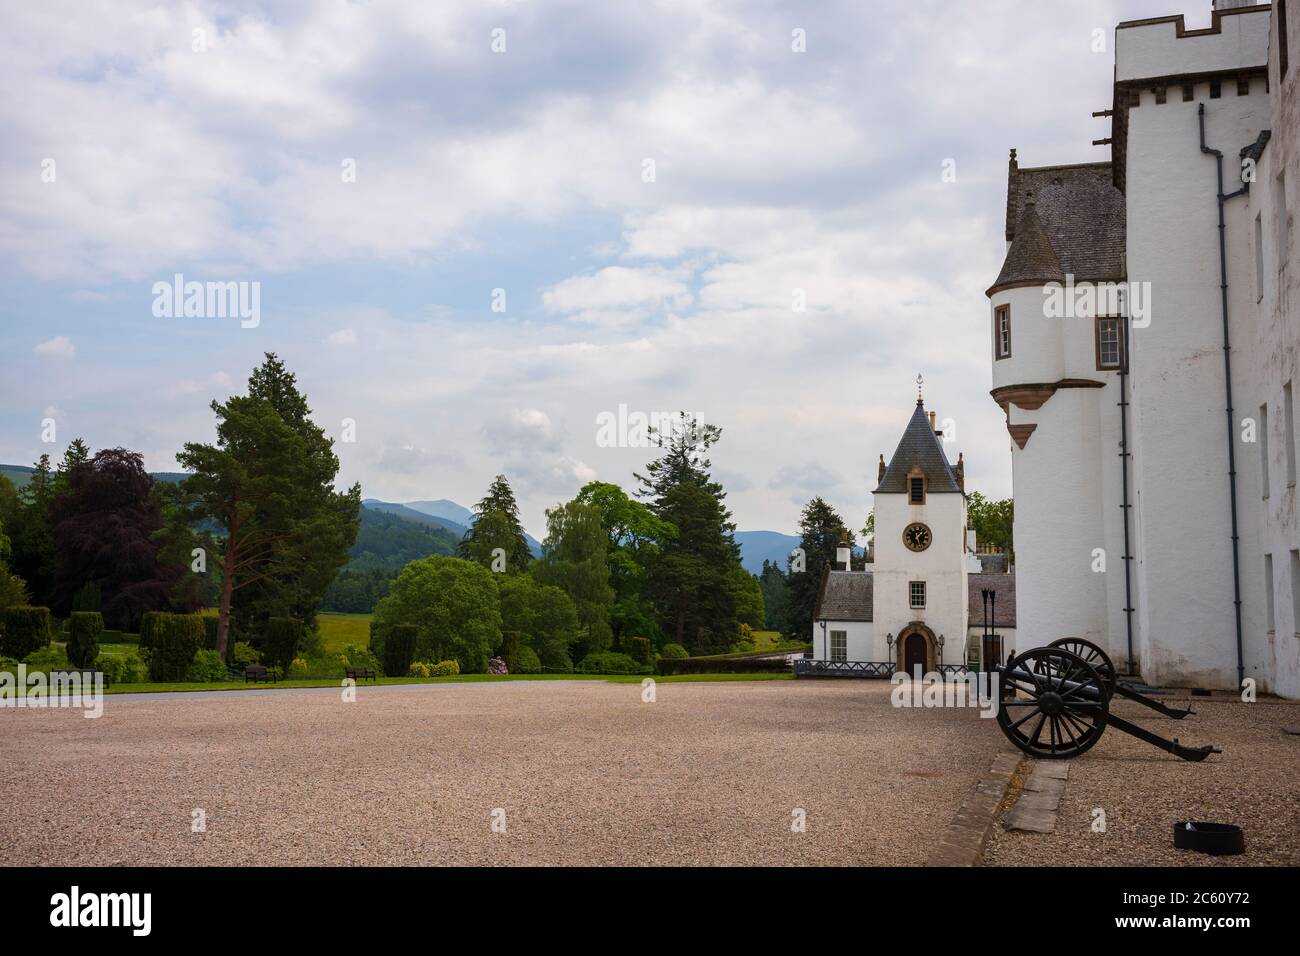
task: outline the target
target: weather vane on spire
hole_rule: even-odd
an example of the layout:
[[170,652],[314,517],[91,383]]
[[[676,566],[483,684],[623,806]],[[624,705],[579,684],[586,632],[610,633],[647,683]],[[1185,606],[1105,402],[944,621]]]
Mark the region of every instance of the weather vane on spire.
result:
[[922,386],[923,388],[923,377],[919,372],[916,378],[918,392],[917,403],[919,405],[923,403]]

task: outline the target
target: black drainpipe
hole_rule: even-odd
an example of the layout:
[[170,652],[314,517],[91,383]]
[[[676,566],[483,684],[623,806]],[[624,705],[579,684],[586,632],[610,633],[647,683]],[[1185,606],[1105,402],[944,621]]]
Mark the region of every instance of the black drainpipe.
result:
[[1248,184],[1230,194],[1225,195],[1223,181],[1223,155],[1221,151],[1207,147],[1205,140],[1205,111],[1203,101],[1198,108],[1201,153],[1215,156],[1217,171],[1217,191],[1221,302],[1228,438],[1229,479],[1231,506],[1231,533],[1233,560],[1234,603],[1237,658],[1238,688],[1244,680],[1243,640],[1241,617],[1241,602],[1235,459],[1235,437],[1232,389],[1230,333],[1226,260],[1226,228],[1224,210],[1227,200],[1248,192]]
[[1129,332],[1128,308],[1121,310],[1122,336],[1121,346],[1122,352],[1119,373],[1120,398],[1119,402],[1121,431],[1120,451],[1122,474],[1122,510],[1124,526],[1125,612],[1126,617],[1128,668],[1129,675],[1137,673],[1134,656],[1132,615],[1134,610],[1131,594],[1131,569],[1132,551],[1130,537],[1130,514],[1128,461],[1131,456],[1128,445],[1127,418],[1128,398]]

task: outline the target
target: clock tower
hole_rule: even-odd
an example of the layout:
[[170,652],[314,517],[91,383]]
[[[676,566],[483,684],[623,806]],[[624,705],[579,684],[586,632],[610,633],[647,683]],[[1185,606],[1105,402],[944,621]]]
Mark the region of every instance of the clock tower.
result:
[[911,673],[918,664],[926,672],[941,664],[965,663],[968,618],[966,507],[963,459],[951,465],[944,450],[942,433],[936,429],[934,412],[927,412],[919,391],[915,410],[888,465],[881,456],[874,498],[873,626],[874,660],[893,661],[897,668]]

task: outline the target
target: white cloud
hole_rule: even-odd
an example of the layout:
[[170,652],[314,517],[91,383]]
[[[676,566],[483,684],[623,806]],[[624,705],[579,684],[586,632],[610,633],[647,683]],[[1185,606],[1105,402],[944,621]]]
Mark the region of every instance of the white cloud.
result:
[[354,329],[350,328],[346,328],[335,331],[325,338],[326,344],[335,347],[350,347],[358,344],[358,337]]
[[32,351],[39,356],[69,359],[75,357],[75,348],[69,337],[60,335],[37,344]]

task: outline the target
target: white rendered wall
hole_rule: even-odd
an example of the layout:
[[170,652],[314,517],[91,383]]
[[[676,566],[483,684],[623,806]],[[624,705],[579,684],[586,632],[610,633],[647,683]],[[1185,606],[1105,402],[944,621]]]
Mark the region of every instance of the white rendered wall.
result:
[[872,656],[874,647],[872,622],[839,622],[827,621],[824,630],[820,621],[814,621],[812,641],[813,645],[813,658],[819,660],[831,660],[830,645],[830,632],[834,630],[846,630],[847,661],[882,661],[888,658]]
[[[1135,513],[1140,664],[1144,678],[1155,683],[1226,688],[1236,685],[1236,664],[1218,243],[1214,160],[1199,151],[1197,104],[1207,104],[1207,143],[1224,151],[1230,191],[1236,154],[1269,123],[1263,82],[1252,83],[1251,96],[1237,97],[1235,83],[1223,82],[1223,96],[1210,100],[1208,84],[1197,84],[1192,103],[1171,94],[1163,105],[1147,92],[1129,113],[1126,170],[1128,280],[1151,283],[1151,324],[1131,332]],[[1243,240],[1249,222],[1244,201],[1228,204],[1228,237],[1234,260],[1247,254]],[[1235,371],[1239,383],[1252,373],[1242,354]],[[1252,553],[1248,521],[1243,521],[1242,554]],[[1237,418],[1245,414],[1245,390],[1238,384]],[[1239,281],[1230,287],[1237,302],[1244,292]],[[1246,305],[1233,306],[1239,328]],[[1243,330],[1233,345],[1244,350],[1247,337]],[[1132,30],[1121,30],[1119,56]],[[1250,468],[1239,454],[1239,471]]]
[[1168,22],[1116,29],[1116,51],[1115,80],[1120,81],[1141,78],[1156,78],[1198,73],[1233,70],[1250,66],[1263,66],[1267,55],[1269,18],[1268,5],[1248,13],[1227,15],[1221,19],[1220,33],[1178,38],[1176,23]]

